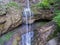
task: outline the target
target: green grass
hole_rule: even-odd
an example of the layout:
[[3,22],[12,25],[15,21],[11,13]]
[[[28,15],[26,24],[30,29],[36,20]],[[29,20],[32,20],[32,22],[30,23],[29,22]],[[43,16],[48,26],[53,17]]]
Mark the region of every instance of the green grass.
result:
[[10,32],[6,34],[1,37],[0,38],[0,45],[3,45],[5,41],[7,41],[12,37],[13,33],[14,32]]

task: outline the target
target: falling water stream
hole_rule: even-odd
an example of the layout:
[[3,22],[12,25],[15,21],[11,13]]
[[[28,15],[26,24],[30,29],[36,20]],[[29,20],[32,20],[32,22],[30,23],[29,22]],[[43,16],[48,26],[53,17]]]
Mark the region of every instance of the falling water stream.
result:
[[[25,19],[25,22],[24,22],[26,26],[26,31],[27,33],[23,35],[22,36],[22,45],[31,45],[31,39],[33,36],[33,32],[30,32],[28,31],[33,29],[31,29],[32,26],[32,25],[28,23],[29,19],[30,21],[32,16],[29,3],[29,0],[26,0],[26,6],[23,11],[23,17],[22,17],[24,21]],[[30,28],[30,29],[29,29],[29,28]]]

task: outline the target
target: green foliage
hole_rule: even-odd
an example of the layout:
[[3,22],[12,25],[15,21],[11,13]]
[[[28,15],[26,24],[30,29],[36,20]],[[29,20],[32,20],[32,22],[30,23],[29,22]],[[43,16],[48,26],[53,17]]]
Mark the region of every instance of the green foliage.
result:
[[60,4],[60,0],[56,0],[54,6],[55,10],[54,11],[55,16],[56,15],[53,19],[54,23],[55,21],[57,25],[57,28],[53,35],[55,37],[59,36],[56,34],[60,33],[60,8],[59,10]]
[[53,19],[60,27],[60,13],[55,13],[58,15],[53,18]]
[[55,9],[58,10],[60,9],[60,0],[57,0],[54,6],[55,6]]
[[52,4],[50,3],[55,3],[57,1],[55,0],[48,0],[49,3]]
[[46,9],[51,7],[51,5],[49,4],[54,3],[54,0],[43,0],[37,4],[37,7],[40,8]]
[[49,4],[47,0],[43,0],[43,1],[38,3],[37,6],[37,7],[45,9],[43,8],[49,8]]
[[0,38],[0,45],[4,45],[5,40],[6,41],[9,41],[12,36],[13,36],[13,32],[10,32],[6,34],[1,37]]
[[6,7],[9,7],[7,8],[12,7],[19,8],[18,4],[15,2],[8,2],[10,3],[6,4]]
[[57,8],[54,12],[55,16],[56,15],[53,19],[54,22],[56,22],[57,26],[56,30],[54,32],[49,38],[48,40],[53,39],[51,38],[57,37],[60,32],[60,10],[57,10]]
[[54,14],[56,15],[53,19],[54,22],[56,22],[57,26],[56,30],[54,32],[49,38],[48,40],[53,39],[51,38],[57,37],[60,32],[60,10],[55,10]]
[[54,20],[58,25],[59,27],[60,25],[60,10],[56,9],[54,13],[55,13],[56,16],[53,18],[53,22]]
[[59,27],[60,25],[60,9],[59,11],[60,4],[60,0],[56,0],[54,6],[55,10],[54,11],[55,16],[56,15],[53,19],[53,21],[55,21],[58,25]]

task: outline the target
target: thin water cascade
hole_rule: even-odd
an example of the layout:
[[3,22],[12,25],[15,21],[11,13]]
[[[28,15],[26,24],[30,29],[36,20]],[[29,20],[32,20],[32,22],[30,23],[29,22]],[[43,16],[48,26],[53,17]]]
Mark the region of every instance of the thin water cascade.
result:
[[26,6],[23,11],[23,16],[22,17],[25,22],[24,22],[26,26],[26,31],[27,33],[23,35],[22,36],[22,45],[31,45],[31,39],[33,36],[33,32],[29,32],[29,30],[33,30],[31,29],[32,25],[30,23],[29,25],[29,20],[31,20],[32,14],[30,9],[29,0],[26,0]]

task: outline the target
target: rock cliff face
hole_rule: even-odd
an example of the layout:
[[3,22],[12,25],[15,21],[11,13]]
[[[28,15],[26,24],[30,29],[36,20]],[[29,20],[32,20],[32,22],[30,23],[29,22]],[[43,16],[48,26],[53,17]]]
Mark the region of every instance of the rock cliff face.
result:
[[0,10],[1,8],[0,15],[0,35],[16,27],[22,23],[22,19],[21,15],[22,17],[21,9],[17,9],[13,6],[14,7],[10,7],[6,9],[6,8],[1,7]]
[[[1,7],[0,7],[0,35],[4,34],[4,33],[9,32],[11,30],[15,28],[15,31],[13,31],[15,33],[12,35],[12,37],[10,37],[10,40],[8,42],[6,42],[6,44],[3,45],[9,45],[10,44],[10,45],[21,45],[21,37],[23,34],[26,34],[26,28],[24,26],[21,26],[20,28],[16,29],[16,27],[17,27],[22,24],[22,21],[24,21],[24,20],[22,20],[22,15],[24,15],[22,13],[23,10],[22,10],[26,4],[24,2],[25,2],[25,0],[13,0],[14,1],[14,3],[9,3],[11,0],[5,0],[5,1],[3,1],[3,3],[1,4]],[[35,38],[32,40],[33,43],[32,43],[32,45],[45,45],[47,43],[47,40],[49,37],[55,30],[56,28],[55,22],[53,22],[52,21],[46,24],[46,25],[43,24],[43,26],[41,27],[38,23],[37,25],[39,25],[38,28],[36,28],[37,26],[35,26],[31,28],[35,28],[35,30],[33,29],[34,32],[35,33],[35,36],[33,38]],[[29,19],[28,23],[29,22],[29,24],[31,24],[34,23],[36,20],[44,19],[44,20],[52,20],[53,17],[54,15],[53,13],[54,10],[52,11],[52,10],[43,10],[43,9],[39,9],[33,6],[35,4],[41,0],[30,0],[31,10],[33,12],[33,17],[31,18],[31,20]],[[16,3],[19,4],[19,6],[16,5]],[[19,7],[19,8],[16,8],[16,7]],[[32,30],[29,30],[31,32]],[[21,9],[20,7],[22,7]],[[37,1],[35,2],[35,1]],[[6,4],[8,4],[6,5]],[[21,6],[19,7],[19,6]],[[24,30],[22,31],[22,30]],[[5,4],[5,5],[4,4]],[[39,22],[40,23],[40,22]],[[3,36],[4,36],[4,35]],[[5,43],[5,42],[4,42]]]
[[[52,20],[52,19],[54,15],[54,7],[53,7],[50,9],[45,9],[47,10],[41,9],[37,8],[39,7],[34,6],[42,0],[30,0],[30,4],[31,10],[34,16],[32,19],[33,21],[41,19]],[[19,2],[22,7],[24,8],[26,5],[25,1],[26,2],[27,1],[23,0],[17,0],[19,1],[15,0],[13,1]]]
[[[33,43],[33,45],[46,45],[47,42],[49,42],[47,41],[49,39],[49,36],[51,36],[53,34],[56,29],[56,25],[55,22],[49,22],[49,23],[47,23],[47,24],[41,27],[36,29],[35,33],[36,33],[36,31],[39,32],[37,33],[38,35],[35,36],[36,37],[33,42],[35,42],[35,43]],[[36,42],[36,41],[38,41]],[[37,30],[38,30],[38,31]]]
[[[39,27],[33,30],[34,34],[34,35],[32,39],[32,45],[46,45],[48,41],[47,41],[50,35],[52,35],[56,28],[56,26],[55,22],[50,22],[41,27]],[[13,35],[12,36],[8,42],[6,42],[6,45],[10,45],[8,44],[13,45],[23,45],[21,43],[22,39],[22,35],[26,34],[26,31],[22,31],[22,29],[20,29],[23,28],[23,30],[27,30],[26,29],[22,27],[20,28],[18,32],[18,30],[17,28],[17,32],[13,33],[15,34]],[[34,28],[35,28],[35,27],[34,26]],[[31,32],[31,31],[30,30],[30,32]]]

